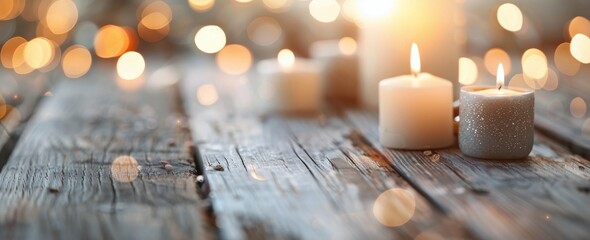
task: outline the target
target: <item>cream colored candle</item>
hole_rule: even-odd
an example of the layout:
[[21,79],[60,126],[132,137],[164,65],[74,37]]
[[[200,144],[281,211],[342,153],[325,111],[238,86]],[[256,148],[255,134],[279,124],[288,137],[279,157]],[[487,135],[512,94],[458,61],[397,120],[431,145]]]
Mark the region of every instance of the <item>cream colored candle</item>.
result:
[[377,93],[379,80],[407,73],[408,59],[402,56],[408,56],[411,42],[416,42],[420,45],[422,52],[422,63],[425,69],[434,74],[455,81],[458,77],[458,61],[460,53],[462,38],[461,25],[463,24],[461,6],[456,0],[413,0],[401,1],[379,0],[359,0],[360,19],[359,38],[359,62],[361,78],[361,99],[364,106],[376,108],[378,103]]
[[534,91],[522,89],[504,89],[504,74],[502,65],[499,65],[498,70],[496,87],[484,86],[468,86],[461,89],[460,123],[459,132],[459,147],[464,154],[474,157],[488,159],[522,159],[527,157],[532,150],[534,139]]
[[304,112],[317,110],[322,101],[321,96],[322,89],[320,75],[320,69],[311,62],[300,58],[295,58],[293,52],[287,49],[284,49],[279,52],[277,59],[269,59],[261,61],[257,66],[258,71],[262,79],[262,86],[267,94],[266,99],[267,105],[273,110],[285,112]]
[[327,99],[352,103],[356,103],[358,94],[359,77],[358,68],[358,63],[356,53],[357,44],[355,40],[349,37],[335,40],[325,40],[314,42],[310,47],[310,56],[317,61],[322,70],[322,79],[324,95]]
[[440,148],[450,146],[453,142],[452,104],[453,98],[452,85],[450,81],[437,77],[428,73],[420,73],[420,61],[416,44],[412,45],[411,63],[412,75],[405,75],[382,80],[379,84],[379,120],[380,142],[385,147],[410,150]]

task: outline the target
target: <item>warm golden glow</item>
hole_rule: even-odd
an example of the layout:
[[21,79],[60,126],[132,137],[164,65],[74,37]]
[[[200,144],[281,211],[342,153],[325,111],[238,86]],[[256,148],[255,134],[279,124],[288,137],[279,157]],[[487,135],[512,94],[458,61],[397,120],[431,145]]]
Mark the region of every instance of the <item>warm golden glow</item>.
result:
[[47,11],[45,18],[45,24],[53,33],[58,34],[63,34],[69,32],[75,25],[78,19],[78,11],[76,5],[70,0],[57,0],[51,4]]
[[546,81],[548,69],[547,59],[545,55],[542,51],[532,48],[534,49],[529,49],[523,54],[522,59],[522,67],[525,80],[530,79],[539,82]]
[[309,11],[313,18],[320,22],[327,23],[335,21],[339,15],[340,11],[340,7],[339,3],[335,0],[312,0],[309,4]]
[[105,25],[98,30],[94,39],[94,44],[96,55],[102,58],[110,58],[117,57],[124,53],[131,48],[131,41],[130,37],[127,32],[123,27],[112,25]]
[[169,23],[172,19],[172,11],[170,7],[166,2],[157,0],[159,1],[153,1],[148,4],[143,8],[139,17],[139,19],[142,19],[148,16],[149,14],[156,13],[156,12],[162,14],[163,17],[167,19],[167,23]]
[[346,55],[352,55],[356,53],[357,47],[357,43],[353,38],[349,37],[344,37],[339,40],[338,45],[340,52]]
[[345,0],[342,4],[342,14],[343,18],[350,22],[355,23],[359,23],[359,11],[357,6],[359,5],[357,0]]
[[27,42],[24,38],[20,37],[13,37],[5,42],[1,49],[0,54],[0,59],[3,66],[7,68],[14,68],[13,61],[13,57],[16,50],[19,46],[26,43]]
[[148,42],[156,42],[161,40],[167,36],[170,30],[170,26],[168,24],[164,25],[165,26],[161,28],[156,30],[150,29],[145,26],[141,23],[139,23],[137,27],[137,32],[140,38]]
[[572,38],[577,34],[583,34],[587,36],[590,36],[590,21],[586,18],[581,16],[577,16],[570,21],[568,28],[568,32],[570,37]]
[[142,18],[140,23],[147,28],[153,30],[157,30],[163,28],[167,26],[169,22],[169,19],[163,14],[159,12],[153,12],[149,14]]
[[411,73],[415,75],[419,74],[421,70],[421,65],[419,51],[416,43],[413,43],[411,47],[411,64],[410,62],[411,68]]
[[590,38],[587,36],[583,34],[577,34],[572,38],[570,46],[570,52],[573,57],[582,63],[586,64],[590,63]]
[[509,87],[523,88],[526,89],[533,89],[535,88],[531,88],[525,81],[523,74],[515,74],[510,80],[508,84]]
[[127,52],[120,57],[117,62],[117,73],[122,79],[131,80],[135,79],[139,77],[143,74],[145,67],[145,62],[141,54],[134,52]]
[[215,53],[223,49],[226,43],[226,37],[224,31],[220,27],[213,25],[209,25],[199,29],[195,36],[194,41],[198,49],[206,53]]
[[500,6],[497,11],[497,19],[500,25],[505,29],[509,31],[514,32],[521,30],[523,23],[523,16],[521,11],[516,5],[509,3],[505,3]]
[[270,10],[275,12],[286,9],[287,8],[291,5],[291,1],[293,0],[262,0],[263,3],[266,8]]
[[239,75],[247,72],[250,68],[252,64],[252,55],[249,50],[245,47],[241,45],[235,44],[225,46],[217,55],[216,58],[217,66],[224,72],[233,75]]
[[414,196],[412,192],[399,188],[392,188],[380,194],[375,201],[373,207],[373,215],[382,225],[389,227],[398,227],[403,225],[409,221],[414,215],[416,204]]
[[65,76],[69,78],[78,78],[86,74],[90,68],[92,64],[92,58],[91,54],[88,49],[83,46],[79,45],[75,45],[70,47],[66,50],[62,59],[62,68]]
[[389,14],[391,14],[394,8],[394,1],[390,0],[358,0],[358,8],[360,13],[360,17],[370,19],[377,19],[386,17]]
[[25,42],[20,45],[15,49],[14,54],[12,57],[12,63],[15,73],[20,74],[27,74],[33,71],[35,69],[31,68],[27,63],[26,65],[25,56],[25,49],[28,42]]
[[38,38],[39,37],[43,37],[48,39],[59,45],[63,44],[67,39],[68,37],[68,33],[58,34],[53,33],[53,32],[41,22],[37,24],[36,33]]
[[511,61],[510,57],[507,52],[503,50],[498,48],[493,48],[489,50],[485,53],[484,59],[484,63],[487,71],[491,74],[496,74],[497,72],[497,68],[499,64],[502,64],[504,68],[506,73],[510,73],[511,71]]
[[502,64],[499,64],[496,76],[496,88],[499,90],[503,88],[505,79],[504,69]]
[[468,58],[463,57],[459,59],[459,83],[460,83],[464,85],[469,85],[474,84],[478,77],[478,70],[477,66],[475,62],[469,58]]
[[29,66],[34,69],[38,69],[44,67],[49,64],[52,60],[54,56],[53,47],[52,43],[48,40],[44,38],[35,38],[27,43],[24,49],[24,57],[25,63]]
[[189,4],[193,10],[194,10],[198,12],[202,12],[206,11],[210,9],[214,6],[215,2],[215,0],[188,0]]
[[554,62],[558,70],[562,73],[569,76],[573,76],[577,74],[577,73],[580,68],[580,62],[573,57],[570,52],[570,43],[561,43],[555,50],[554,58]]
[[248,38],[253,42],[259,45],[264,46],[268,46],[273,44],[278,41],[282,34],[282,30],[280,25],[278,21],[273,18],[269,17],[259,17],[253,21],[248,25],[247,30]]
[[200,86],[197,91],[197,98],[198,102],[202,105],[207,106],[214,104],[218,99],[219,97],[216,89],[214,85],[210,84],[206,84],[201,86]]
[[557,89],[559,81],[557,74],[553,69],[549,68],[548,71],[547,80],[543,87],[544,90],[551,91]]
[[581,97],[577,97],[573,99],[570,104],[570,111],[573,117],[574,116],[576,118],[582,118],[586,115],[587,109],[587,105],[585,101]]
[[115,159],[111,165],[111,175],[116,181],[121,182],[131,182],[137,178],[139,174],[139,165],[136,159],[131,156],[120,156]]
[[19,15],[20,15],[23,10],[25,6],[25,0],[0,0],[0,20],[10,20],[15,18]]
[[277,58],[280,65],[284,67],[290,67],[294,65],[295,59],[294,53],[291,50],[287,49],[281,49],[283,50],[279,51]]

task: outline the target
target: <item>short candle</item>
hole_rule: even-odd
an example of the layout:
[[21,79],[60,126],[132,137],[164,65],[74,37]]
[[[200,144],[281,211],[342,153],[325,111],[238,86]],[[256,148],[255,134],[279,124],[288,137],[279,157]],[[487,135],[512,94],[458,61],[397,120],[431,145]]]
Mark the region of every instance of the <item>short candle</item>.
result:
[[303,59],[295,58],[293,52],[287,49],[283,49],[279,53],[276,59],[269,59],[261,61],[257,66],[259,74],[268,88],[272,93],[268,102],[272,110],[284,112],[300,112],[313,111],[317,109],[321,103],[321,94],[322,90],[320,74],[320,69],[310,62]]
[[392,148],[413,150],[439,148],[450,146],[453,142],[452,102],[453,100],[452,85],[450,81],[425,73],[420,73],[420,60],[417,46],[413,43],[411,51],[411,65],[412,75],[405,75],[382,80],[379,84],[379,124],[380,142],[383,146]]
[[504,73],[502,65],[498,66],[497,87],[481,86],[468,86],[461,88],[460,103],[459,147],[463,153],[469,156],[486,159],[522,159],[527,157],[532,150],[534,135],[534,91],[514,88],[508,89],[504,87]]

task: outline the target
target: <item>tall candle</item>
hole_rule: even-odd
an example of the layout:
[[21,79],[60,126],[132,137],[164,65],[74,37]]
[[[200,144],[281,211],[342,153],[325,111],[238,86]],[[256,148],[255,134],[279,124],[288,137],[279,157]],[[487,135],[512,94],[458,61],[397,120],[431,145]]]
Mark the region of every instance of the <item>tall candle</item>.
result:
[[[361,98],[363,105],[370,107],[376,107],[378,103],[377,93],[379,80],[406,73],[409,63],[407,58],[401,56],[408,56],[411,43],[416,41],[420,46],[423,53],[421,61],[424,67],[434,74],[444,78],[454,80],[458,79],[458,59],[460,55],[461,17],[460,4],[455,0],[439,0],[377,1],[361,0],[359,4],[361,19],[361,26],[359,30],[359,62],[361,78]],[[455,19],[459,20],[457,25]]]
[[317,110],[321,102],[321,92],[320,69],[313,63],[305,59],[295,58],[293,52],[287,49],[283,49],[279,53],[277,58],[264,60],[258,63],[257,68],[263,82],[262,83],[266,90],[270,92],[267,101],[269,107],[273,110],[284,112],[304,112]]
[[519,159],[526,158],[532,150],[534,135],[534,91],[522,89],[504,89],[504,72],[501,64],[498,68],[496,87],[476,86],[469,86],[461,88],[461,97],[459,135],[459,146],[462,152],[469,156],[486,159]]
[[427,73],[420,73],[420,61],[417,47],[414,43],[412,47],[411,62],[412,75],[405,75],[383,80],[379,83],[379,122],[380,142],[383,146],[400,149],[427,149],[447,147],[453,143],[452,100],[453,102],[452,82]]
[[358,94],[358,63],[356,53],[357,44],[355,40],[349,37],[335,40],[326,40],[314,42],[310,47],[310,56],[315,59],[322,69],[322,79],[324,95],[327,99],[339,101],[352,102],[356,102]]

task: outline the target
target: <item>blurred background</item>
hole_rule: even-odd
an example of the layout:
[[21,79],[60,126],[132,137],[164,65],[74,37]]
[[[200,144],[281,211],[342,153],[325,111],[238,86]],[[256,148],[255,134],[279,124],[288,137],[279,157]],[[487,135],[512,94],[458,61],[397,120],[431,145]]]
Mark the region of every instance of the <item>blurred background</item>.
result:
[[[146,0],[0,0],[0,40],[1,50],[0,89],[0,105],[12,106],[23,100],[24,90],[36,87],[28,82],[44,82],[45,95],[51,95],[51,86],[58,82],[84,77],[94,67],[104,65],[111,66],[112,77],[130,80],[153,75],[160,77],[170,73],[172,69],[149,69],[150,65],[161,66],[180,58],[194,56],[209,59],[222,71],[230,75],[243,75],[254,71],[256,60],[276,57],[280,49],[289,48],[299,57],[320,58],[329,45],[314,44],[321,40],[333,40],[343,54],[363,56],[363,36],[372,36],[363,33],[372,22],[365,20],[389,14],[397,15],[402,25],[411,25],[429,17],[404,8],[404,0]],[[590,0],[561,0],[547,1],[523,0],[514,2],[455,0],[432,1],[420,0],[420,8],[450,19],[442,29],[449,29],[453,43],[444,43],[456,50],[450,63],[456,67],[446,76],[459,85],[492,84],[498,63],[503,63],[510,85],[532,88],[548,93],[564,88],[573,93],[562,99],[539,103],[547,108],[580,120],[575,125],[590,137],[590,122],[587,118],[587,103],[590,99],[588,82],[590,57]],[[449,49],[436,44],[420,51],[438,48],[443,52]],[[426,26],[419,31],[436,31],[440,26]],[[406,32],[399,30],[393,34],[402,38]],[[424,71],[430,69],[427,59]],[[2,110],[0,118],[8,111]],[[441,2],[447,7],[439,8]],[[383,46],[370,46],[376,49]]]

